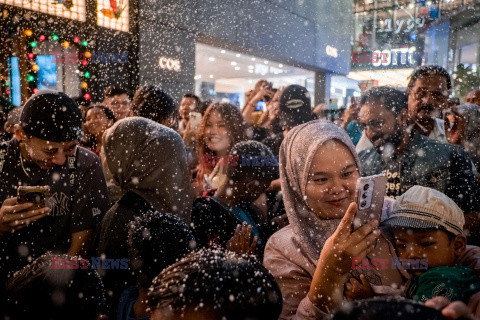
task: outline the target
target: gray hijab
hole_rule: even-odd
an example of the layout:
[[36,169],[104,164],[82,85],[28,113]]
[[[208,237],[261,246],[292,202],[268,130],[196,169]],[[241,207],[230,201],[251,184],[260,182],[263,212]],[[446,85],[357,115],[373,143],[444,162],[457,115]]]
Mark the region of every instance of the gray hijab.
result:
[[305,200],[305,191],[308,180],[308,174],[314,155],[321,145],[330,140],[335,139],[347,146],[351,153],[359,170],[360,164],[355,148],[346,132],[335,124],[325,120],[316,120],[298,126],[289,131],[281,146],[279,158],[281,186],[287,215],[296,237],[301,246],[308,252],[312,259],[317,260],[325,242],[335,231],[341,219],[323,219],[312,211]]
[[133,191],[150,203],[157,211],[175,214],[188,223],[190,219],[191,208],[193,201],[193,193],[190,182],[185,147],[179,134],[173,130],[148,119],[139,117],[130,117],[118,121],[104,133],[103,140],[104,153],[107,166],[115,181],[124,192]]

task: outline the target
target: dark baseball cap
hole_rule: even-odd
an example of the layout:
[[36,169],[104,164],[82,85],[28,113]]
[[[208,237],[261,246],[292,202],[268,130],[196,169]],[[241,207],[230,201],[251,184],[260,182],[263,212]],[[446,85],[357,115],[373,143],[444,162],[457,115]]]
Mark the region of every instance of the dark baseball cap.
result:
[[25,132],[27,134],[40,139],[56,142],[68,142],[76,139],[83,134],[82,129],[82,114],[80,109],[74,100],[69,97],[64,93],[53,90],[41,90],[35,94],[25,103],[20,119],[20,125]]
[[310,94],[306,88],[298,85],[290,85],[283,91],[279,101],[279,111],[283,126],[290,129],[298,125],[314,120],[312,113]]

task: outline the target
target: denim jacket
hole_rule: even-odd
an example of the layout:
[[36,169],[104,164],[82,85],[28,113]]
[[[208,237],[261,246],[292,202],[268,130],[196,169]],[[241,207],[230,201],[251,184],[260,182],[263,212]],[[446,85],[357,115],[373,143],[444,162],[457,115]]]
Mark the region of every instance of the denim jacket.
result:
[[456,146],[435,141],[414,131],[410,145],[399,155],[395,155],[389,158],[384,158],[373,148],[362,151],[359,155],[362,167],[362,175],[367,176],[382,173],[388,166],[387,161],[398,161],[398,166],[400,174],[400,187],[401,193],[405,192],[409,188],[414,185],[419,185],[432,188],[444,193],[456,202],[465,213],[472,212],[480,212],[480,188],[473,170],[471,159],[464,150]]

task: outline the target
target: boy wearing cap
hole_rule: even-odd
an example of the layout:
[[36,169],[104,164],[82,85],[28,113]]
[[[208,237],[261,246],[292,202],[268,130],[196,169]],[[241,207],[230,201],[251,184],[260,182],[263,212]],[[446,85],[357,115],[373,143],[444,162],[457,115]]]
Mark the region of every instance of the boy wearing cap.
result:
[[[91,152],[77,146],[82,124],[82,115],[76,103],[64,93],[51,90],[43,90],[32,96],[24,105],[19,124],[15,124],[15,138],[0,145],[0,200],[3,204],[0,209],[0,275],[16,271],[48,250],[58,253],[67,253],[71,255],[78,255],[83,253],[97,223],[108,208],[107,192],[104,177],[98,157]],[[51,190],[47,206],[42,208],[34,208],[32,203],[17,203],[16,195],[18,186],[50,186]]]
[[[480,279],[475,270],[457,264],[459,259],[466,251],[466,239],[462,232],[465,220],[463,212],[452,199],[437,190],[416,185],[411,188],[397,199],[394,206],[394,210],[388,219],[384,221],[382,225],[389,227],[398,256],[403,260],[412,263],[407,271],[414,276],[407,288],[406,297],[424,302],[436,296],[444,296],[452,301],[460,300],[467,303],[472,295],[480,290]],[[415,261],[426,259],[428,265],[428,269]]]
[[[451,301],[459,300],[468,304],[471,296],[480,291],[480,279],[477,274],[480,270],[480,248],[466,245],[466,239],[463,234],[464,216],[462,211],[451,198],[436,190],[416,185],[412,187],[397,199],[393,207],[392,213],[381,224],[382,229],[391,235],[391,241],[395,246],[398,258],[392,258],[392,268],[402,267],[413,277],[406,284],[405,297],[423,302],[436,296],[444,296]],[[346,284],[346,295],[349,299],[354,300],[371,297],[373,293],[367,280],[362,278],[362,284],[356,280]]]

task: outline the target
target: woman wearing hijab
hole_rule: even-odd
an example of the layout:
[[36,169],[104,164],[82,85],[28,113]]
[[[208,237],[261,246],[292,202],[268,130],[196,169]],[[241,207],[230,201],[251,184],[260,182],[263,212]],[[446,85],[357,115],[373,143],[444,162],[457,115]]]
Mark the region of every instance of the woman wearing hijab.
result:
[[353,232],[351,227],[356,211],[354,200],[356,181],[360,177],[359,168],[360,164],[354,146],[346,132],[332,123],[324,120],[316,120],[297,126],[289,132],[282,144],[280,151],[280,177],[284,201],[290,225],[275,233],[267,243],[264,256],[264,264],[275,277],[281,289],[284,301],[282,313],[280,319],[313,319],[320,318],[340,305],[344,296],[344,285],[352,276],[364,283],[368,281],[375,294],[391,294],[406,280],[407,274],[395,269],[365,270],[352,270],[352,258],[390,258],[395,256],[394,247],[382,236],[377,228],[379,221],[372,221]]
[[[140,216],[149,211],[155,211],[174,214],[188,224],[190,220],[190,216],[193,199],[193,191],[191,187],[185,149],[181,136],[173,130],[148,119],[139,117],[129,117],[119,121],[106,131],[103,137],[102,163],[106,176],[110,176],[121,190],[122,198],[114,204],[106,214],[102,222],[98,239],[97,252],[99,256],[104,254],[106,259],[123,259],[128,257],[128,225],[136,216]],[[111,270],[105,272],[104,279],[105,287],[113,292],[116,298],[127,285],[134,285],[135,281],[129,270]]]

